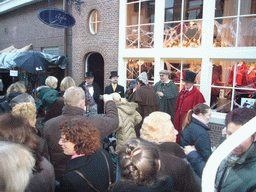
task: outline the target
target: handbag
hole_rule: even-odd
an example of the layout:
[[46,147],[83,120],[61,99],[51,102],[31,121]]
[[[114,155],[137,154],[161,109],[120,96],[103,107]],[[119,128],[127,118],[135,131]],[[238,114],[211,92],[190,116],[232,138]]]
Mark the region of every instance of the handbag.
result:
[[[109,184],[108,189],[106,190],[109,190],[110,189],[112,185],[110,173],[110,169],[108,161],[106,156],[101,150],[101,152],[105,159],[107,166],[108,170]],[[74,170],[74,172],[75,172],[80,176],[87,182],[89,186],[97,192],[99,192],[91,183],[90,181],[86,179],[82,173],[77,170]]]

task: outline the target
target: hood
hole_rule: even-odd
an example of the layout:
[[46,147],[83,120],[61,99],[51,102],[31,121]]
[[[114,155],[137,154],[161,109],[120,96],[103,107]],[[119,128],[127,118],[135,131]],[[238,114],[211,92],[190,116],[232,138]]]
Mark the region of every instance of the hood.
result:
[[116,102],[117,109],[121,110],[122,111],[128,115],[130,115],[134,114],[138,106],[138,104],[134,102],[122,101],[124,102]]

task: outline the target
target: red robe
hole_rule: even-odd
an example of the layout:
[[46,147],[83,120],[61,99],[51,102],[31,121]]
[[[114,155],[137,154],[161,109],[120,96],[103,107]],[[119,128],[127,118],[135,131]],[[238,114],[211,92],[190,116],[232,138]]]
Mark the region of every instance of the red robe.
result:
[[194,109],[192,108],[199,103],[204,103],[205,101],[205,100],[201,92],[195,87],[192,87],[194,88],[190,91],[189,92],[185,91],[185,88],[182,89],[179,94],[176,104],[176,109],[174,122],[174,126],[175,128],[179,133],[178,133],[176,142],[179,143],[180,134],[181,130],[182,130],[182,125],[185,117],[187,113],[190,109]]

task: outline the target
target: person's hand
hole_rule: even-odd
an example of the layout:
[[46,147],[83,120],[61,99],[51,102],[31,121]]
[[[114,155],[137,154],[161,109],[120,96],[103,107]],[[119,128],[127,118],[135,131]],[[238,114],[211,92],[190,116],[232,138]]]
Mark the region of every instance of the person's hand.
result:
[[104,94],[103,96],[103,100],[105,104],[107,101],[113,100],[112,96],[108,94]]
[[196,151],[195,146],[187,145],[189,146],[185,146],[184,149],[185,154],[188,155],[190,152],[195,151]]
[[164,93],[162,92],[158,92],[160,91],[156,92],[156,93],[159,97],[163,97],[164,95]]

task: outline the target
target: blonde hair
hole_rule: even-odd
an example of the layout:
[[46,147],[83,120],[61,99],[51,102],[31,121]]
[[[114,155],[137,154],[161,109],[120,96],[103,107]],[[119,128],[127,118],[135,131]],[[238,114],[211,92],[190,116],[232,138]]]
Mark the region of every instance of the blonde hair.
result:
[[63,96],[64,97],[64,101],[65,105],[70,106],[75,106],[79,104],[81,100],[85,100],[85,93],[83,89],[81,87],[73,86],[74,87],[69,87],[65,92]]
[[0,141],[0,181],[1,179],[0,186],[0,191],[11,192],[17,192],[24,191],[27,186],[29,182],[29,180],[32,175],[32,170],[35,164],[35,159],[30,151],[22,145],[14,143],[4,141]]
[[15,93],[24,93],[26,92],[26,88],[24,84],[25,83],[19,82],[17,82],[12,84],[8,87],[7,91],[7,95],[9,95]]
[[68,88],[74,86],[76,86],[76,84],[72,77],[68,76],[66,76],[61,82],[60,86],[60,90],[63,91],[64,91]]
[[143,139],[147,139],[146,140],[158,143],[162,142],[169,141],[169,138],[165,138],[170,136],[168,135],[170,134],[166,134],[167,132],[165,127],[170,124],[172,124],[171,120],[171,116],[167,113],[158,111],[154,112],[153,112],[148,116],[144,119],[140,132],[141,136],[139,136]]
[[29,120],[34,120],[36,117],[36,107],[34,103],[30,102],[24,102],[26,103],[22,103],[15,105],[12,109],[12,114],[17,115],[23,116],[24,117]]
[[50,76],[46,78],[45,83],[46,85],[55,89],[57,88],[58,80],[57,78],[53,76]]

